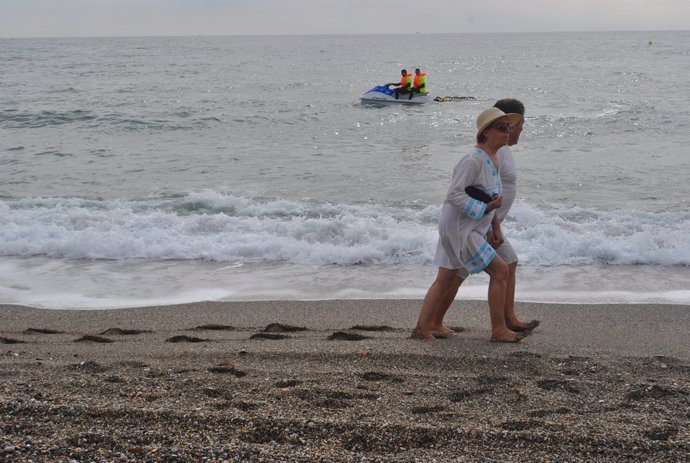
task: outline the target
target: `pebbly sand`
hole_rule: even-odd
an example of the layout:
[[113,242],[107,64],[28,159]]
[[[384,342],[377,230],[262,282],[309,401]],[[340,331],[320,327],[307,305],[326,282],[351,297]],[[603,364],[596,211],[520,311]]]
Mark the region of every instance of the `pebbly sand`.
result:
[[421,301],[407,300],[351,300],[304,302],[210,302],[175,306],[90,311],[48,310],[0,305],[0,461],[180,461],[508,462],[687,461],[690,454],[690,307],[662,305],[561,305],[522,303],[518,310],[525,320],[539,318],[543,324],[520,344],[489,343],[488,310],[484,301],[457,301],[448,315],[448,324],[459,329],[451,338],[428,342],[409,339]]

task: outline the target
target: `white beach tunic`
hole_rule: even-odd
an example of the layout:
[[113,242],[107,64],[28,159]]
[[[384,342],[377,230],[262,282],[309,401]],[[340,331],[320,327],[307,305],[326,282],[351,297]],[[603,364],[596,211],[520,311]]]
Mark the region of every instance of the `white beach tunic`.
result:
[[477,273],[485,269],[497,254],[485,239],[495,211],[485,214],[488,205],[467,195],[464,189],[468,186],[474,186],[481,189],[491,196],[502,194],[502,183],[497,169],[490,157],[482,149],[474,147],[470,154],[461,159],[454,169],[449,190],[443,204],[439,224],[439,238],[434,262],[437,266],[450,269],[459,269],[463,267],[471,273]]

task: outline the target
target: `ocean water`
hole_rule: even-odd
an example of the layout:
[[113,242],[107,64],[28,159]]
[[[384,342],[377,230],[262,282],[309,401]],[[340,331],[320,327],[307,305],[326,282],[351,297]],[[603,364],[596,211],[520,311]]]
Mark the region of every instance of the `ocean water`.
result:
[[[517,300],[567,302],[656,302],[690,304],[690,130],[690,31],[670,32],[426,35],[43,39],[0,39],[0,264],[0,302],[55,308],[111,308],[208,300],[379,298],[421,298],[432,281],[438,216],[454,164],[473,146],[475,116],[500,98],[517,97],[527,106],[525,129],[514,151],[518,166],[518,198],[503,229],[520,256]],[[433,96],[471,96],[475,99],[413,106],[362,104],[358,97],[374,85],[397,80],[401,67],[425,69]],[[488,278],[476,274],[463,285],[458,298],[485,298]]]

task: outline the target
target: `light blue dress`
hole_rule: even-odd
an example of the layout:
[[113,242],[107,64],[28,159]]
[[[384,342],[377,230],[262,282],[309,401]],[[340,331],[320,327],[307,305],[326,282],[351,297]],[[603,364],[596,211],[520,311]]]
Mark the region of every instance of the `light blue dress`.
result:
[[463,267],[471,273],[477,273],[485,269],[497,254],[485,239],[487,233],[490,229],[494,211],[485,214],[487,208],[486,204],[467,195],[464,189],[468,186],[476,186],[491,196],[502,194],[502,184],[498,170],[489,156],[482,149],[474,147],[470,154],[461,159],[454,169],[450,186],[443,204],[439,224],[439,238],[434,262],[437,266],[450,269],[459,269]]

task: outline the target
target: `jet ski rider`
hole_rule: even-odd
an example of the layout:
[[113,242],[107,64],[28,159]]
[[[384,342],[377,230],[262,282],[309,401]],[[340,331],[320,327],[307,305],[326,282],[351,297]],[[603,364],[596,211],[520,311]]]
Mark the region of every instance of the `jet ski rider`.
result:
[[425,95],[429,92],[426,86],[426,73],[421,72],[419,68],[415,69],[415,73],[413,85],[413,92]]
[[393,83],[386,84],[386,86],[399,85],[399,86],[393,89],[395,96],[396,101],[400,94],[409,94],[411,100],[413,89],[413,81],[412,74],[408,73],[406,69],[401,69],[401,78],[399,84]]

